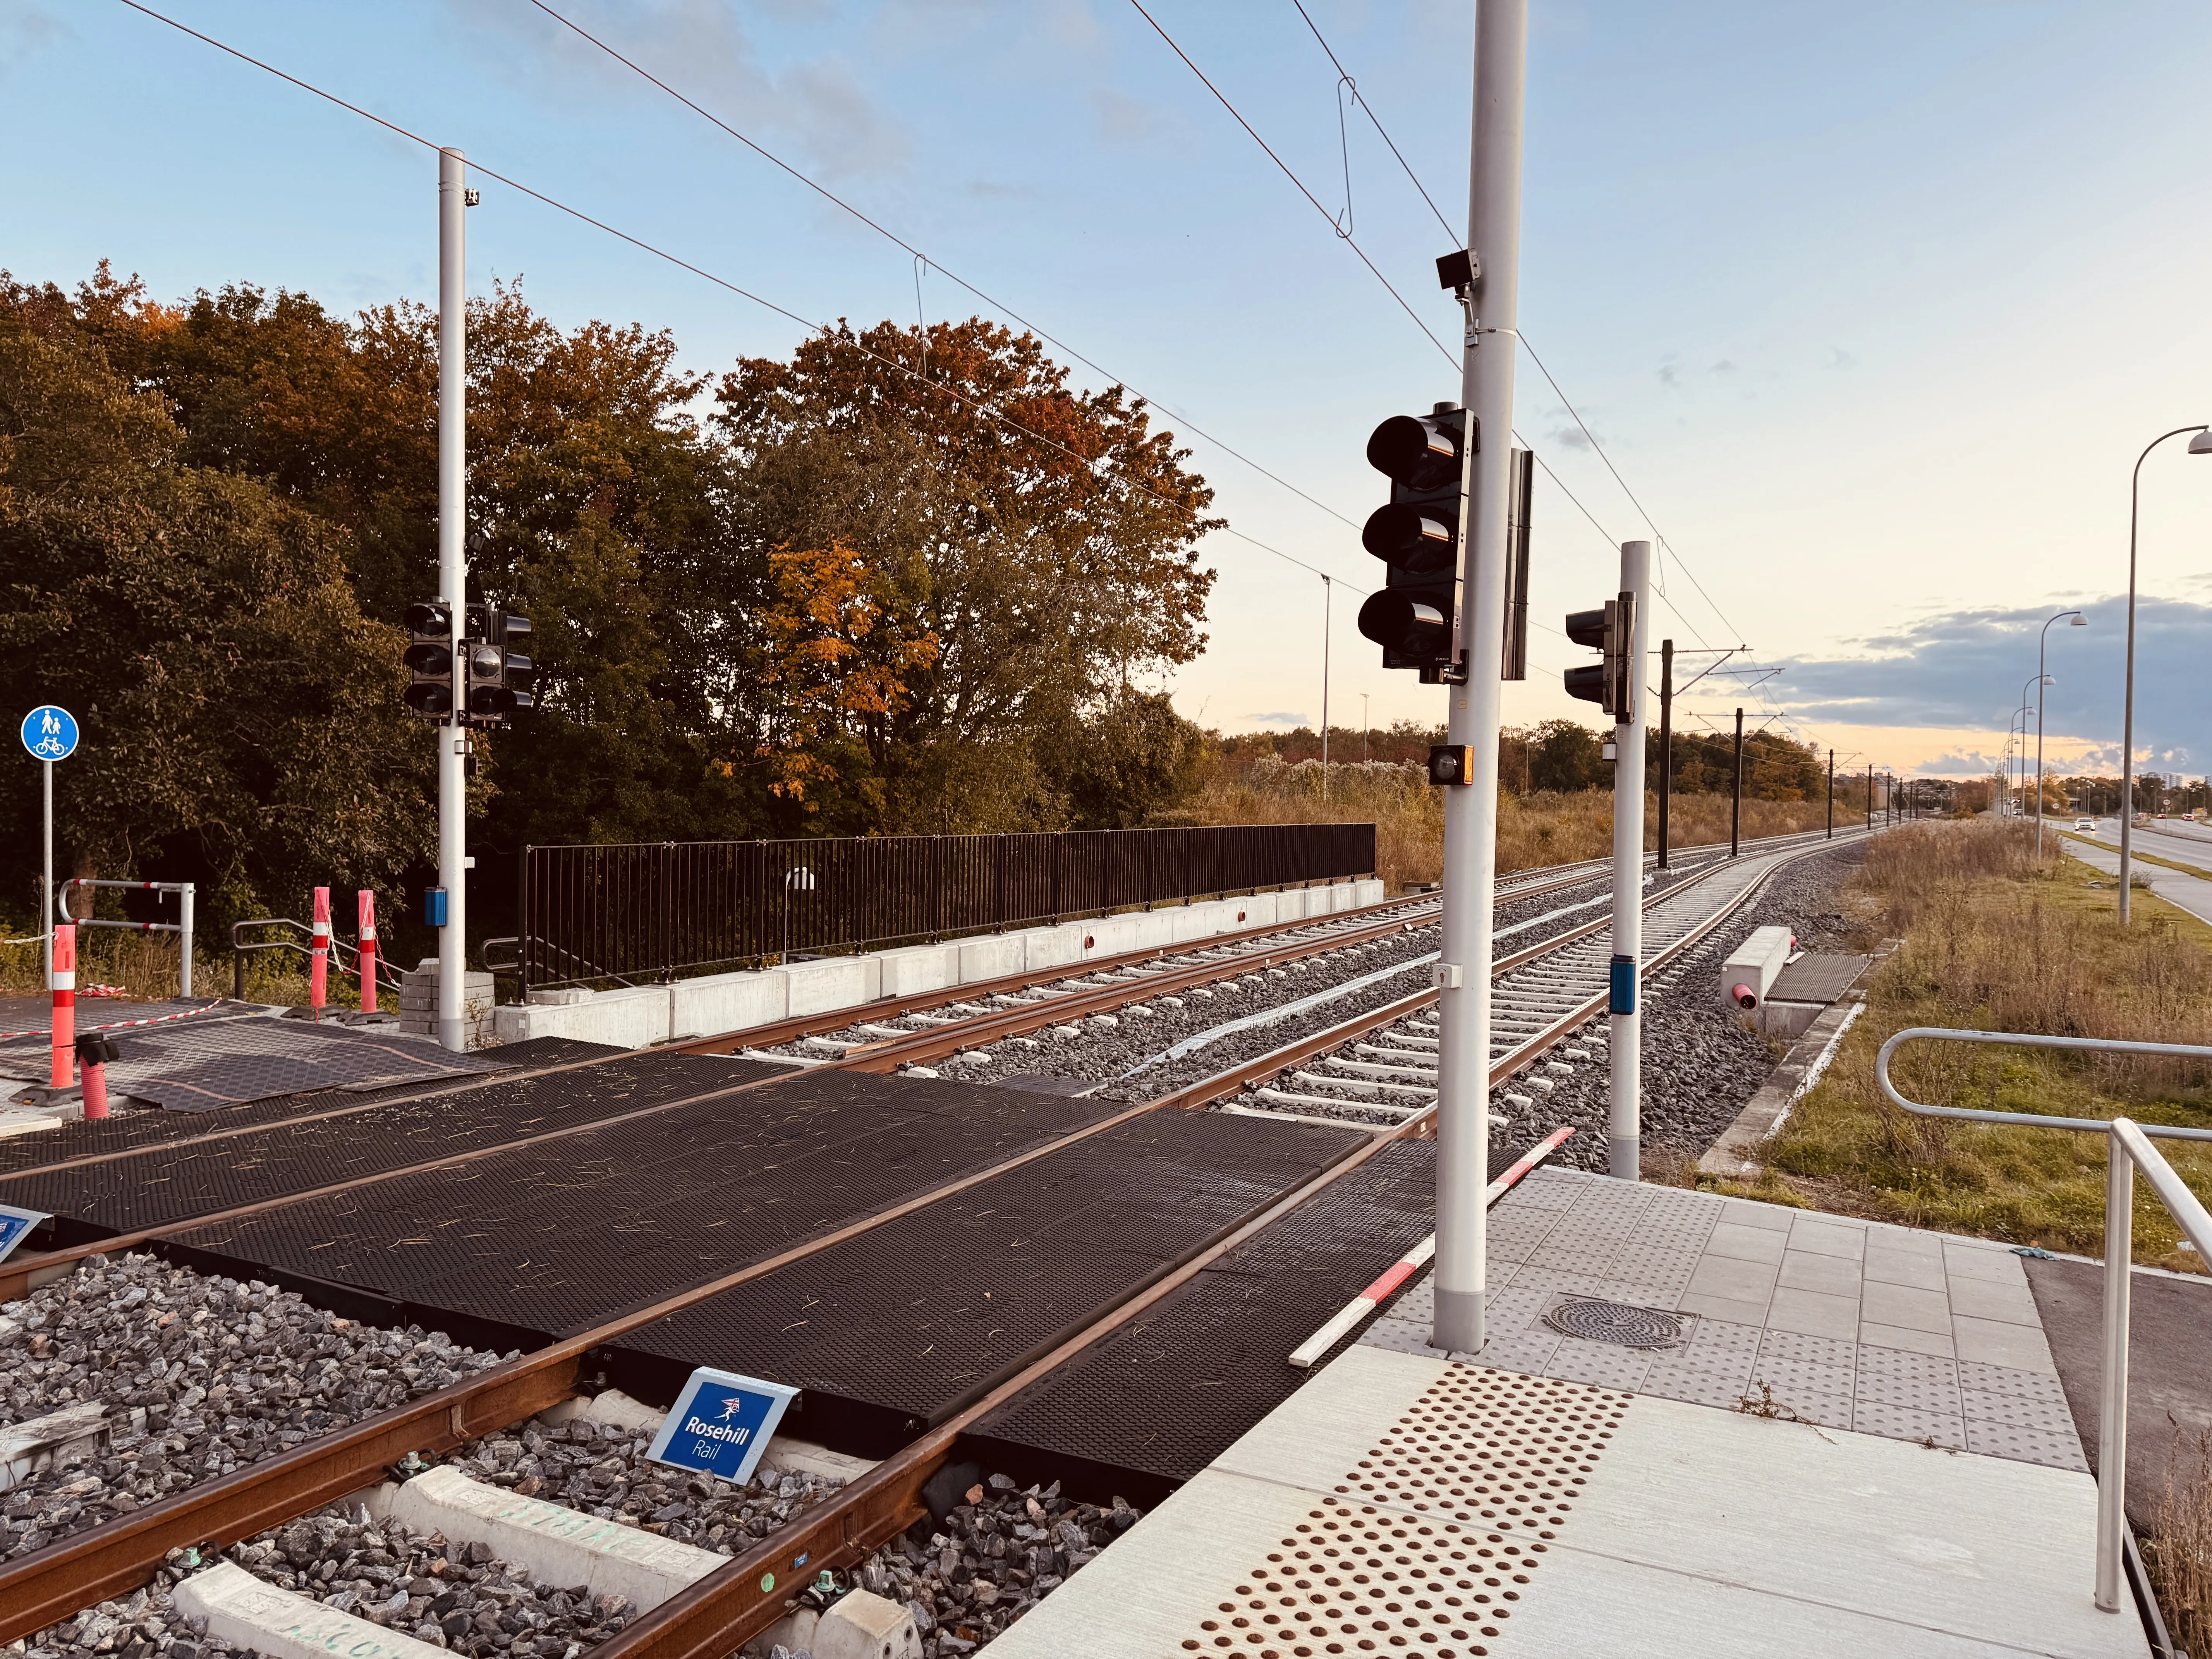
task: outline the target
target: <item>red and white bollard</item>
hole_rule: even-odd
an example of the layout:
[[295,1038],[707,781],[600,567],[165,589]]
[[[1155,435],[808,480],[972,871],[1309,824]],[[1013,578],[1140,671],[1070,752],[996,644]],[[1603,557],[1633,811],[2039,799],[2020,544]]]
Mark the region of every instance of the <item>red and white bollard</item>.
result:
[[70,1087],[75,1081],[73,1065],[75,1033],[76,939],[74,924],[62,923],[54,925],[52,944],[52,1087],[58,1091]]
[[105,1078],[105,1064],[119,1057],[113,1040],[104,1031],[94,1030],[77,1041],[76,1047],[82,1084],[83,1116],[89,1121],[105,1120],[110,1114]]
[[310,990],[310,1018],[319,1023],[326,999],[328,963],[331,938],[330,890],[327,887],[314,888],[311,946]]
[[357,963],[360,985],[360,1005],[362,1013],[377,1012],[377,992],[376,974],[377,941],[373,891],[360,889],[357,892]]

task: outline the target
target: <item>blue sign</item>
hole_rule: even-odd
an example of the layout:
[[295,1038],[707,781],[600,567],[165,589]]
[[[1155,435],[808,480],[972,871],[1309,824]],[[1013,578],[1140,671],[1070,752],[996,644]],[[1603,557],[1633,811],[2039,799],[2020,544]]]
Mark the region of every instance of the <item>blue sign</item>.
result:
[[48,1218],[47,1213],[0,1205],[0,1260],[4,1260],[19,1243],[40,1224]]
[[26,749],[36,759],[51,762],[69,758],[79,742],[79,728],[74,718],[67,711],[54,706],[43,706],[30,712],[22,721],[20,736]]
[[689,1378],[646,1455],[654,1461],[740,1484],[749,1480],[788,1404],[799,1389],[701,1366]]

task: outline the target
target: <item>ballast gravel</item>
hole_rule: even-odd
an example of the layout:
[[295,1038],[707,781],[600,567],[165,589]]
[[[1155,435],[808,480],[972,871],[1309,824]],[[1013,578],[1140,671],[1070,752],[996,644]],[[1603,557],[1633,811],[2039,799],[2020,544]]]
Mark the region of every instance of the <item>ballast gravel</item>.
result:
[[[1848,948],[1846,924],[1836,904],[1838,886],[1863,857],[1864,843],[1855,841],[1782,867],[1766,878],[1749,903],[1687,955],[1645,982],[1641,1069],[1644,1145],[1693,1161],[1725,1132],[1773,1068],[1777,1058],[1766,1038],[1718,1003],[1716,989],[1717,966],[1756,927],[1779,924],[1791,927],[1804,951],[1838,951]],[[1572,1124],[1578,1130],[1553,1157],[1568,1167],[1601,1171],[1607,1167],[1609,1074],[1603,1059],[1607,1022],[1601,1018],[1583,1030],[1598,1063],[1584,1066],[1537,1100],[1533,1112],[1516,1114],[1516,1132],[1506,1136],[1512,1156],[1553,1127]],[[1535,1133],[1517,1133],[1524,1118]]]
[[192,1272],[143,1255],[89,1258],[83,1269],[0,1307],[0,1423],[15,1425],[95,1401],[108,1406],[105,1432],[68,1450],[0,1497],[0,1557],[21,1555],[167,1494],[284,1451],[320,1433],[441,1389],[500,1362],[501,1356],[458,1345],[441,1333],[373,1328],[330,1314],[270,1285]]

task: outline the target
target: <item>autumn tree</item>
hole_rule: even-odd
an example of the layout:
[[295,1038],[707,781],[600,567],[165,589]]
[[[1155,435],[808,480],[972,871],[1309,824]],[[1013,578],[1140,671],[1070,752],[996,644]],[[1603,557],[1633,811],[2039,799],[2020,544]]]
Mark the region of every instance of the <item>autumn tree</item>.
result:
[[[733,556],[743,566],[776,547],[851,549],[871,575],[872,593],[902,639],[934,638],[935,655],[902,677],[905,698],[862,734],[884,805],[881,828],[930,830],[1042,827],[1056,809],[1046,737],[1119,696],[1139,673],[1194,659],[1206,643],[1200,625],[1213,574],[1197,563],[1212,493],[1143,404],[1120,387],[1079,392],[1034,337],[975,320],[915,330],[887,324],[811,337],[787,361],[746,358],[720,382],[714,424],[732,450]],[[732,676],[732,716],[751,733],[769,730],[772,712],[754,705]]]

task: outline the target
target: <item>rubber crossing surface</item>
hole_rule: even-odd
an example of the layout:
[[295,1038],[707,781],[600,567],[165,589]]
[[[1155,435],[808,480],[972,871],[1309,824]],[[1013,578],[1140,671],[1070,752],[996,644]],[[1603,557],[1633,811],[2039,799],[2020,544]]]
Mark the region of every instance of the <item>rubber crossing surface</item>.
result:
[[[360,1289],[401,1304],[406,1317],[460,1333],[472,1320],[544,1337],[575,1333],[946,1184],[1123,1109],[1118,1103],[1072,1099],[951,1082],[843,1073],[812,1073],[778,1081],[771,1086],[473,1160],[182,1232],[174,1242],[211,1266]],[[688,1068],[726,1061],[659,1055]]]
[[1316,1373],[1290,1366],[1290,1353],[1434,1227],[1435,1141],[1397,1141],[1255,1237],[1236,1247],[1151,1310],[982,1420],[975,1434],[988,1468],[1065,1472],[1071,1461],[1087,1466],[1103,1487],[1150,1498],[1195,1475]]
[[[1147,1115],[631,1334],[618,1345],[649,1397],[664,1397],[693,1365],[709,1364],[804,1389],[805,1431],[875,1455],[884,1455],[924,1425],[940,1422],[1200,1249],[1306,1182],[1366,1139],[1366,1131],[1267,1122],[1215,1114],[1164,1110]],[[1179,1409],[1207,1411],[1184,1395]]]
[[[143,1228],[170,1225],[240,1206],[572,1127],[714,1090],[778,1075],[777,1066],[717,1057],[646,1054],[549,1076],[491,1081],[483,1086],[328,1116],[280,1120],[243,1133],[202,1142],[162,1140],[107,1161],[74,1168],[27,1170],[0,1179],[0,1202],[46,1211],[76,1225],[64,1228],[65,1243]],[[219,1125],[224,1121],[194,1115],[198,1125]]]

